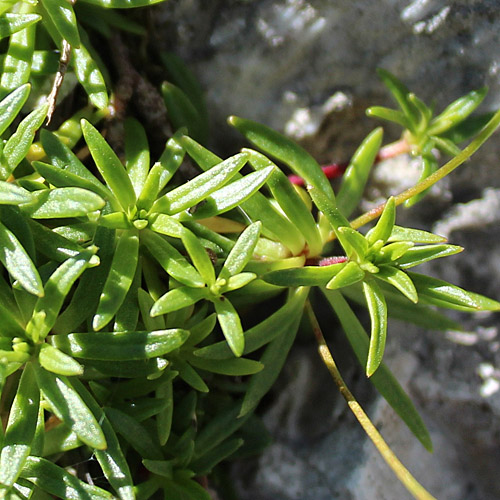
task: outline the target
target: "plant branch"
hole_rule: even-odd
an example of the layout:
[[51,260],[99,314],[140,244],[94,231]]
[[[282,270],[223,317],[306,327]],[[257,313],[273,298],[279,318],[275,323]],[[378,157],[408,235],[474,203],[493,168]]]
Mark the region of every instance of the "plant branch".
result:
[[314,312],[308,299],[304,305],[314,334],[318,343],[318,347],[319,355],[329,371],[341,394],[346,401],[350,409],[366,433],[386,462],[398,478],[413,496],[418,500],[436,500],[411,474],[400,461],[385,441],[357,401],[346,385],[337,367],[325,340]]

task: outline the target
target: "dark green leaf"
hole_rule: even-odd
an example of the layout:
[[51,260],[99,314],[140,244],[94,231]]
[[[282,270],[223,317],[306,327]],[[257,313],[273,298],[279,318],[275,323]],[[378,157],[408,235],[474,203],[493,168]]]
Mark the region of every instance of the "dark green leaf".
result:
[[165,0],[81,0],[87,3],[99,6],[99,7],[108,8],[118,9],[143,7],[156,4],[161,2]]
[[29,203],[32,199],[31,193],[23,188],[9,182],[0,181],[0,204],[17,205],[25,203]]
[[45,9],[62,38],[66,39],[73,48],[78,48],[80,44],[80,40],[75,13],[71,4],[65,0],[42,0],[42,3]]
[[[412,402],[388,368],[383,362],[370,379],[378,391],[382,395],[420,441],[428,451],[432,451],[432,443],[425,425]],[[338,317],[349,341],[360,364],[365,367],[368,359],[369,340],[368,336],[360,322],[343,297],[339,292],[324,290],[324,294]]]
[[191,355],[188,362],[196,368],[215,373],[232,376],[242,376],[251,375],[260,372],[265,366],[260,362],[245,358],[219,359],[219,360],[200,358]]

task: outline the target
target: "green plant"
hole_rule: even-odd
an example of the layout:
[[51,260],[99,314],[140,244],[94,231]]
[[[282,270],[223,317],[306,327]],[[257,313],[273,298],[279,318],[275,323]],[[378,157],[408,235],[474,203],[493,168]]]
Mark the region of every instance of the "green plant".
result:
[[[435,234],[395,225],[397,204],[417,199],[427,188],[465,160],[497,129],[500,113],[480,119],[467,117],[485,92],[470,93],[432,120],[429,109],[386,72],[380,73],[402,108],[402,112],[371,107],[370,114],[395,121],[405,128],[402,141],[425,162],[421,183],[350,223],[383,140],[381,127],[372,132],[355,152],[336,195],[318,164],[300,147],[265,126],[233,116],[228,121],[262,152],[246,149],[224,161],[206,148],[206,112],[198,85],[180,61],[168,54],[161,58],[171,81],[161,87],[171,124],[176,129],[152,167],[146,129],[131,115],[124,120],[124,153],[121,159],[95,126],[108,114],[108,89],[114,85],[78,20],[92,21],[102,37],[118,25],[139,36],[145,32],[139,23],[106,8],[147,5],[155,2],[86,0],[73,7],[65,1],[45,0],[39,4],[3,2],[0,33],[10,38],[1,78],[0,127],[2,146],[0,166],[0,313],[0,362],[1,414],[6,423],[0,456],[0,498],[150,498],[159,490],[165,499],[210,499],[201,478],[218,475],[223,459],[257,453],[270,439],[254,411],[280,373],[306,310],[321,356],[358,419],[395,472],[417,498],[432,498],[399,463],[344,385],[316,320],[311,287],[317,287],[325,296],[371,381],[427,449],[433,448],[427,430],[407,395],[382,362],[389,315],[435,329],[460,328],[433,306],[469,311],[500,309],[498,302],[408,269],[419,264],[462,251]],[[69,61],[92,106],[76,112],[54,132],[42,127],[38,142],[33,142],[48,113],[54,115],[57,96],[63,96],[64,67]],[[273,157],[306,180],[307,192],[295,188],[269,157]],[[369,336],[348,303],[364,303],[372,320]],[[439,147],[455,157],[438,170],[431,148]],[[99,485],[88,483],[89,467],[98,467]],[[186,163],[203,172],[185,181]],[[356,230],[380,215],[377,223],[365,234]],[[476,136],[462,152],[457,146],[468,134]],[[35,105],[46,94],[48,104]]]

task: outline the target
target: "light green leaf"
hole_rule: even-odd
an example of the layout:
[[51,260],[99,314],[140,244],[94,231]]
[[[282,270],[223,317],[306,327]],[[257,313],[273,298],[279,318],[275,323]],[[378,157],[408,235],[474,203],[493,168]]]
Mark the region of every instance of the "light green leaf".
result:
[[395,225],[392,230],[391,234],[387,241],[390,242],[408,241],[416,243],[441,243],[446,241],[445,237],[421,230],[397,226]]
[[377,265],[387,263],[391,263],[395,261],[407,253],[411,249],[414,247],[414,243],[409,241],[401,241],[399,242],[395,242],[384,246],[379,250],[375,253],[374,258],[375,256],[374,263]]
[[93,246],[74,256],[69,258],[60,265],[51,275],[45,284],[45,295],[39,298],[36,302],[32,316],[26,327],[26,332],[35,342],[46,337],[55,323],[61,308],[67,295],[76,281],[89,265],[92,266],[99,264],[99,259],[95,254],[97,251],[97,247]]
[[14,90],[0,102],[0,135],[3,134],[8,127],[13,121],[21,110],[29,95],[31,86],[28,84],[24,84]]
[[74,333],[63,335],[51,335],[50,340],[51,344],[67,354],[79,358],[99,360],[118,361],[142,360],[165,355],[180,347],[188,339],[189,331],[180,329],[171,329],[169,330],[129,332],[106,332],[84,333]]
[[138,262],[139,238],[135,231],[127,231],[122,233],[118,241],[109,273],[103,288],[96,313],[93,318],[92,323],[93,328],[96,332],[101,329],[109,323],[119,309],[125,298],[134,278]]
[[231,291],[237,290],[245,286],[257,278],[257,276],[253,273],[244,272],[228,278],[226,285],[222,286],[223,294]]
[[93,58],[85,44],[81,43],[79,47],[73,50],[73,56],[71,62],[76,76],[79,82],[87,93],[92,104],[101,110],[105,110],[108,105],[108,96],[104,77],[95,59]]
[[40,127],[45,119],[48,109],[48,105],[44,104],[33,111],[21,121],[17,128],[16,132],[8,139],[4,146],[1,158],[2,160],[0,167],[0,178],[6,180],[11,174],[15,168],[23,159],[27,154],[32,143],[36,132]]
[[181,238],[185,248],[195,267],[200,274],[206,284],[210,286],[215,283],[215,272],[213,264],[205,248],[198,237],[193,234],[190,230],[183,228]]
[[78,31],[76,16],[71,3],[65,0],[41,0],[44,7],[61,37],[67,40],[72,47],[77,48],[80,46],[80,39]]
[[366,373],[368,377],[372,376],[380,365],[382,361],[385,345],[387,329],[387,306],[383,295],[377,284],[372,281],[369,282],[363,281],[363,290],[370,314],[371,322],[371,327],[370,344],[366,368]]
[[426,245],[422,246],[419,246],[408,249],[403,256],[399,257],[395,263],[397,265],[403,269],[407,269],[431,260],[456,254],[463,251],[463,247],[452,245]]
[[[253,195],[256,191],[262,187],[274,170],[274,166],[252,173],[214,192],[204,199],[200,207],[195,209],[191,215],[197,219],[201,219],[215,216],[231,210],[241,204]],[[181,217],[188,218],[188,214],[184,213]]]
[[32,199],[30,203],[20,206],[22,212],[32,218],[38,219],[81,217],[86,216],[91,212],[98,210],[104,207],[105,201],[98,195],[91,191],[76,187],[61,187],[63,188],[46,189],[32,192]]
[[5,13],[0,19],[0,39],[8,37],[12,35],[41,20],[42,18],[41,16],[34,14],[23,14]]
[[2,448],[0,456],[0,483],[4,489],[12,486],[16,481],[30,453],[38,418],[40,395],[40,391],[36,382],[32,364],[27,362],[23,371],[15,397],[10,410]]
[[234,354],[234,355],[238,357],[242,355],[244,348],[244,335],[239,316],[229,300],[226,297],[222,296],[213,300],[219,323],[230,348]]
[[371,106],[366,111],[367,116],[389,121],[396,123],[407,129],[411,128],[410,127],[410,123],[409,121],[403,112],[380,106]]
[[365,278],[365,273],[359,266],[356,262],[351,261],[346,264],[326,285],[326,289],[336,289],[345,287],[353,284]]
[[43,296],[44,292],[42,282],[39,274],[34,264],[18,240],[11,231],[8,230],[4,225],[0,223],[0,260],[12,277],[20,283],[25,290],[32,294],[39,296]]
[[461,122],[471,114],[479,105],[487,94],[488,89],[484,87],[480,89],[473,91],[458,99],[451,104],[439,115],[433,120],[428,130],[428,134],[431,135],[441,134]]
[[28,203],[32,201],[32,196],[30,192],[25,189],[14,184],[9,182],[0,181],[0,204],[19,205],[24,203]]
[[350,227],[343,226],[338,229],[339,236],[341,237],[340,241],[347,255],[351,259],[355,259],[359,261],[363,261],[368,251],[369,245],[367,239],[360,233]]
[[93,414],[88,407],[83,401],[68,379],[62,376],[57,376],[40,367],[36,367],[36,377],[44,398],[48,403],[56,416],[72,429],[82,442],[93,448],[100,450],[106,449],[107,445],[106,440],[101,428]]
[[372,167],[379,150],[382,142],[383,132],[383,128],[377,128],[368,135],[357,149],[352,158],[347,169],[342,178],[342,183],[339,191],[337,195],[337,205],[345,217],[349,217],[358,206],[362,196]]
[[29,457],[23,470],[21,476],[37,486],[39,488],[58,498],[63,498],[67,500],[111,500],[115,497],[110,493],[102,489],[84,482],[75,477],[64,469],[45,459],[40,457]]
[[150,312],[152,317],[172,312],[196,303],[200,300],[209,297],[209,291],[205,288],[192,288],[185,286],[169,291],[157,300]]
[[381,265],[379,268],[379,272],[375,276],[377,278],[387,282],[396,288],[410,300],[414,303],[418,303],[418,295],[414,285],[410,277],[406,273],[391,265]]
[[45,343],[41,345],[39,356],[39,361],[42,367],[51,372],[61,375],[71,376],[82,375],[85,368],[71,357],[49,344]]
[[234,246],[226,259],[222,268],[218,277],[226,279],[239,273],[243,270],[252,257],[260,234],[262,224],[259,222],[255,222],[248,226],[240,235]]
[[234,116],[228,117],[228,123],[233,126],[251,142],[265,153],[288,165],[295,173],[304,179],[306,183],[322,191],[329,199],[336,200],[330,184],[317,162],[301,147],[281,134],[262,124]]
[[180,212],[194,206],[225,184],[244,166],[248,159],[248,155],[240,153],[228,159],[188,182],[176,188],[157,200],[151,208],[151,212],[160,212],[172,215]]
[[385,204],[384,209],[376,225],[367,233],[366,238],[372,246],[377,241],[382,240],[385,244],[392,234],[395,222],[396,213],[394,197],[390,197]]
[[[322,243],[320,235],[314,219],[309,209],[283,172],[276,168],[267,181],[267,185],[282,210],[293,225],[293,231],[291,236],[298,241],[301,241],[301,233],[307,242],[309,248],[309,252],[313,255],[320,254],[322,247]],[[275,166],[270,160],[260,153],[249,149],[242,150],[250,155],[250,164],[257,170],[261,170],[269,166]]]
[[129,176],[133,185],[136,196],[139,197],[146,181],[149,170],[150,159],[148,142],[145,130],[139,122],[133,118],[127,118],[124,123],[125,135],[125,145],[126,167]]
[[136,198],[133,186],[125,168],[111,148],[95,127],[86,120],[82,120],[81,125],[83,133],[91,154],[99,171],[109,187],[125,211],[129,210],[135,204]]
[[262,279],[269,283],[279,286],[318,286],[323,287],[338,273],[347,265],[345,260],[342,262],[326,266],[309,266],[294,268],[277,270],[264,275]]
[[141,242],[145,244],[151,255],[162,267],[167,273],[181,283],[191,287],[204,287],[205,283],[203,279],[195,268],[163,237],[149,230],[145,230],[141,232]]

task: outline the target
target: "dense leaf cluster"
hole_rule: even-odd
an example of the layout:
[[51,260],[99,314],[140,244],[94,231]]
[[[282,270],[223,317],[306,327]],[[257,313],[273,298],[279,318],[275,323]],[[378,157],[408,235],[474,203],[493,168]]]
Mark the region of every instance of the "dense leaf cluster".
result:
[[[7,425],[0,428],[0,497],[12,499],[47,498],[150,498],[160,490],[165,499],[210,499],[201,478],[214,472],[222,460],[257,452],[268,443],[268,435],[253,411],[277,378],[295,338],[313,286],[321,290],[373,384],[428,450],[432,447],[427,430],[407,395],[382,361],[389,315],[441,330],[460,327],[437,311],[434,306],[469,311],[500,309],[498,302],[409,269],[422,263],[462,251],[437,235],[396,225],[396,199],[389,199],[377,223],[363,235],[347,219],[358,205],[383,139],[381,127],[372,132],[355,152],[337,194],[315,160],[301,148],[268,127],[234,116],[228,121],[255,146],[224,160],[202,146],[207,134],[206,114],[199,88],[180,61],[167,54],[162,60],[173,76],[161,89],[174,132],[160,156],[152,163],[146,130],[133,116],[124,120],[124,155],[120,158],[97,128],[107,109],[110,82],[83,26],[88,23],[106,37],[118,26],[140,36],[144,28],[111,9],[154,4],[156,0],[83,0],[74,6],[65,0],[33,2],[1,1],[0,36],[9,38],[0,79],[0,263],[0,366],[1,412]],[[432,150],[434,146],[454,155],[467,127],[477,131],[486,119],[468,119],[484,92],[469,93],[432,120],[430,110],[388,73],[381,73],[403,111],[371,108],[370,113],[405,126],[404,139],[425,162],[438,166]],[[91,106],[76,113],[54,131],[42,127],[52,102],[38,104],[64,57],[70,57],[70,72],[87,92]],[[66,458],[75,453],[85,465],[94,456],[103,480],[91,485],[88,471],[71,469]],[[350,306],[352,302],[366,305],[372,323],[369,336]],[[292,185],[283,171],[286,167],[306,181],[307,191]],[[338,242],[332,264],[322,260],[333,239]],[[186,181],[184,169],[187,164],[201,172]]]

